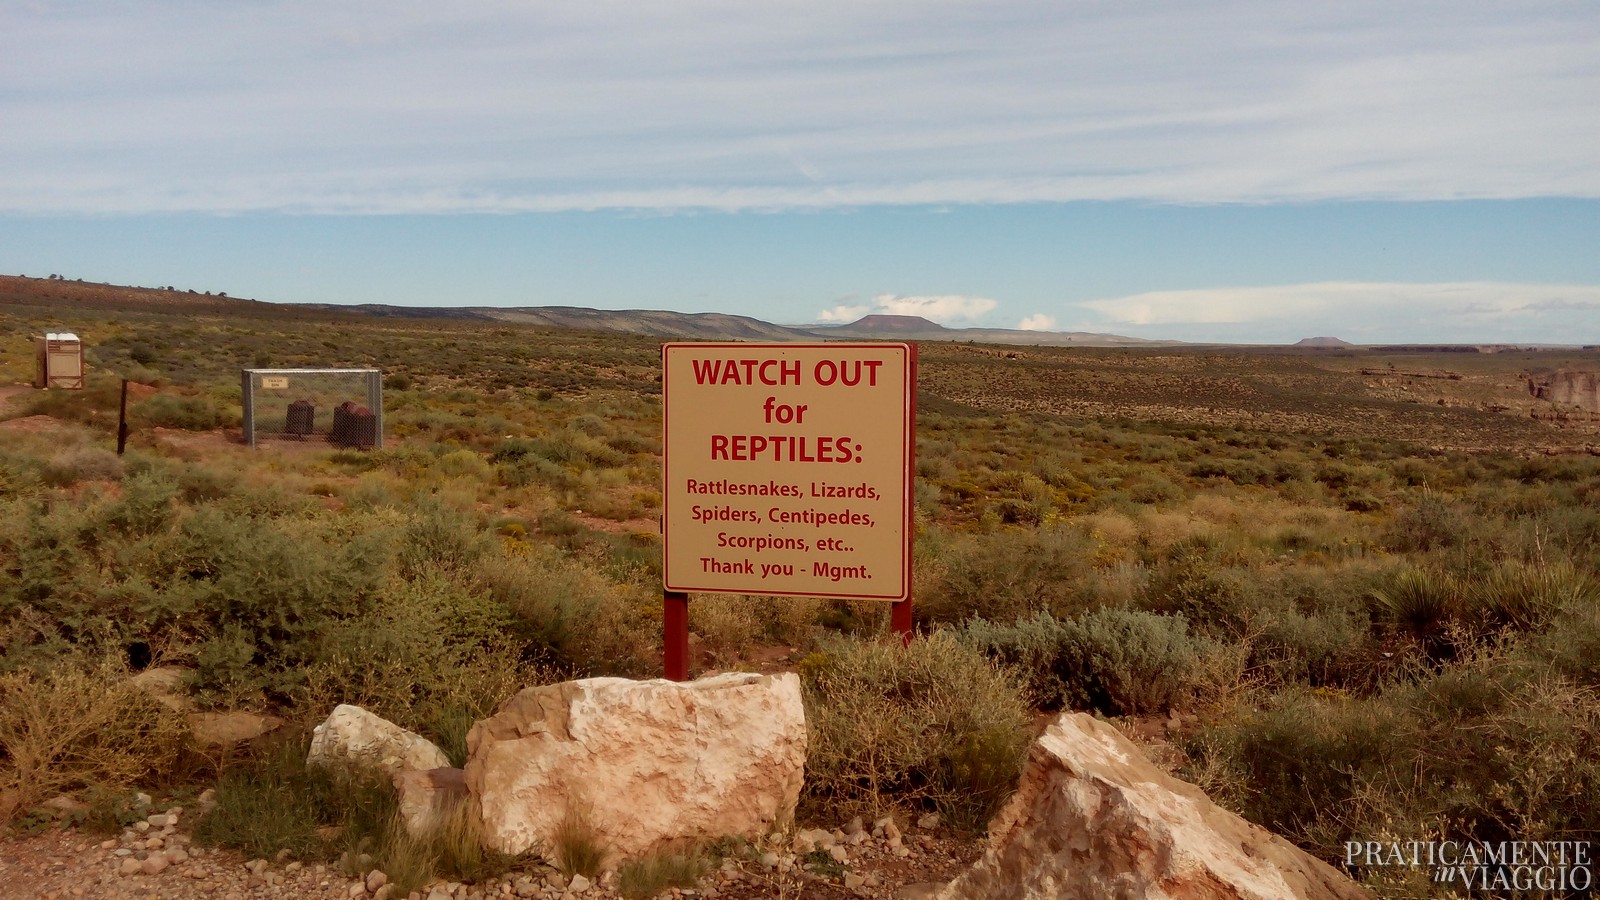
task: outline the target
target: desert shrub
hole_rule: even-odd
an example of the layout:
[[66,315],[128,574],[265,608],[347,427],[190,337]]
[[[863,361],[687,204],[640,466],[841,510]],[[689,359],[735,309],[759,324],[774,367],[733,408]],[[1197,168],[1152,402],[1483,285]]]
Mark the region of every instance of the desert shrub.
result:
[[1373,697],[1356,700],[1300,690],[1280,696],[1266,710],[1249,710],[1196,736],[1188,748],[1194,770],[1215,772],[1210,763],[1228,770],[1226,795],[1247,817],[1332,858],[1345,841],[1394,831],[1397,825],[1431,829],[1444,840],[1546,840],[1600,829],[1600,708],[1594,688],[1560,677],[1519,655],[1480,650],[1423,677],[1391,682]]
[[491,596],[511,611],[510,634],[540,661],[566,672],[586,674],[642,675],[657,670],[660,610],[659,591],[653,594],[639,585],[612,581],[591,564],[571,558],[555,548],[523,544],[478,574]]
[[1228,772],[1222,793],[1245,817],[1274,831],[1327,852],[1351,834],[1361,834],[1356,823],[1339,820],[1342,812],[1349,809],[1364,783],[1381,780],[1384,773],[1404,764],[1413,751],[1406,741],[1405,721],[1400,711],[1378,701],[1322,700],[1308,692],[1297,691],[1281,696],[1267,710],[1242,712],[1236,719],[1199,731],[1185,742],[1191,772],[1214,764]]
[[1410,566],[1403,568],[1384,584],[1374,589],[1371,594],[1376,621],[1390,628],[1391,632],[1417,643],[1426,655],[1436,658],[1448,652],[1451,625],[1458,620],[1461,609],[1461,586],[1450,576]]
[[465,756],[465,733],[475,719],[485,716],[520,688],[543,681],[543,674],[520,660],[520,650],[504,636],[512,620],[510,610],[483,589],[444,572],[430,572],[412,580],[393,583],[384,592],[384,602],[358,616],[329,623],[298,693],[299,707],[319,714],[338,703],[354,703],[405,727],[423,732],[434,738],[458,766]]
[[353,794],[366,787],[372,792],[354,805],[371,807],[365,837],[377,830],[371,826],[384,819],[393,803],[392,793],[384,792],[381,784],[338,783],[342,771],[305,765],[306,740],[299,734],[269,738],[257,744],[252,757],[223,771],[216,786],[216,805],[194,822],[194,839],[202,845],[235,848],[248,856],[268,858],[284,848],[302,859],[328,858],[332,845],[318,833],[319,827],[345,825],[339,813],[341,786]]
[[852,809],[880,813],[890,805],[932,807],[960,827],[980,827],[1013,787],[1028,739],[1028,710],[1016,681],[976,651],[945,634],[937,633],[902,647],[900,643],[837,639],[806,658],[801,665],[811,742],[806,765],[806,800],[836,818]]
[[432,468],[448,477],[463,477],[486,481],[490,479],[493,473],[493,467],[478,452],[463,449],[450,452],[438,458]]
[[129,417],[132,424],[139,427],[161,427],[186,430],[208,430],[219,427],[226,423],[228,417],[215,401],[207,397],[170,394],[163,393],[152,396],[139,404],[130,406]]
[[1415,503],[1397,514],[1387,538],[1387,544],[1396,551],[1408,553],[1423,553],[1438,549],[1457,546],[1465,541],[1469,533],[1466,512],[1457,504],[1431,492],[1427,492]]
[[43,483],[42,471],[44,467],[37,458],[0,447],[0,500],[10,497],[30,496],[38,490]]
[[396,792],[386,773],[346,766],[307,765],[307,738],[301,733],[291,733],[258,742],[251,756],[225,769],[218,780],[216,805],[195,822],[194,837],[201,845],[234,849],[249,857],[269,858],[283,849],[305,861],[331,860],[340,855],[349,864],[343,874],[354,877],[366,868],[353,863],[359,853],[371,854],[373,867],[383,870],[401,890],[416,888],[441,872],[442,846],[461,844],[459,816],[445,816],[445,825],[437,832],[416,838],[407,834],[400,819]]
[[105,529],[129,538],[149,536],[165,530],[172,524],[176,516],[175,500],[178,493],[178,486],[165,476],[153,473],[140,473],[125,479],[122,485],[122,496],[105,507],[101,520]]
[[1026,681],[1035,702],[1048,709],[1068,708],[1095,711],[1112,716],[1165,712],[1175,706],[1188,706],[1208,658],[1219,650],[1212,642],[1189,633],[1187,621],[1181,616],[1158,615],[1137,610],[1109,608],[1090,611],[1075,618],[1057,619],[1045,613],[1009,626],[973,621],[963,632],[963,640],[996,660],[1015,668]]
[[317,660],[323,635],[332,623],[369,610],[389,577],[392,550],[383,532],[344,535],[322,532],[300,520],[274,520],[235,515],[216,508],[203,508],[183,519],[140,608],[147,631],[189,636],[193,640],[200,692],[220,702],[237,701],[263,690],[281,695],[293,690],[305,676],[305,667]]
[[1286,610],[1273,616],[1263,624],[1251,647],[1251,664],[1269,672],[1278,683],[1362,689],[1372,680],[1376,655],[1365,622],[1341,615],[1306,615],[1294,610]]
[[240,478],[237,473],[203,465],[185,465],[179,471],[176,478],[179,496],[184,503],[195,504],[219,500],[231,494],[240,485]]
[[1139,600],[1139,606],[1154,612],[1184,615],[1190,622],[1205,623],[1208,631],[1234,637],[1243,636],[1265,607],[1257,590],[1258,583],[1253,573],[1222,565],[1215,559],[1214,546],[1205,538],[1198,543],[1189,542],[1174,548],[1170,556],[1157,563]]
[[56,453],[42,470],[43,481],[56,486],[67,486],[83,481],[110,481],[120,479],[124,469],[123,460],[112,451],[96,447],[80,447]]
[[1524,640],[1517,649],[1539,665],[1547,667],[1555,674],[1587,687],[1600,688],[1600,606],[1590,605],[1565,610],[1554,618],[1545,630]]
[[1566,561],[1529,563],[1511,562],[1503,563],[1472,584],[1469,593],[1469,602],[1474,618],[1481,617],[1482,624],[1489,628],[1508,628],[1523,631],[1541,628],[1563,609],[1574,609],[1593,605],[1600,597],[1593,580]]
[[1091,553],[1088,539],[1074,528],[1058,527],[1035,531],[959,536],[944,547],[933,547],[943,574],[936,588],[918,599],[917,615],[933,623],[957,623],[974,617],[995,621],[1010,621],[1040,611],[1068,614],[1080,607],[1076,585],[1089,568]]
[[83,390],[52,390],[35,392],[24,408],[24,415],[45,415],[56,419],[84,424],[104,430],[115,431],[121,394],[120,379],[96,376],[88,376]]
[[466,570],[474,567],[494,546],[494,537],[472,514],[436,498],[430,498],[417,504],[403,531],[399,558],[403,572],[414,573],[437,568]]
[[765,600],[735,595],[702,595],[689,604],[689,622],[691,630],[700,637],[700,647],[707,652],[716,664],[727,665],[737,661],[743,652],[755,647],[764,633],[766,617],[762,606],[784,601]]
[[186,732],[180,716],[129,682],[126,670],[110,661],[91,664],[69,657],[45,672],[14,671],[0,676],[0,821],[6,821],[61,792],[91,789],[121,790],[171,771]]

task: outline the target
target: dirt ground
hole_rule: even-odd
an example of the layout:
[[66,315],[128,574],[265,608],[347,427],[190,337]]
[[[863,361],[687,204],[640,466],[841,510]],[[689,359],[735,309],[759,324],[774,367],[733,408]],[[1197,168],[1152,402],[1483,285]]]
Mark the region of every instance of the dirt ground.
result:
[[[250,860],[235,852],[197,847],[188,836],[189,815],[179,808],[174,824],[107,836],[75,827],[55,827],[30,835],[9,834],[0,839],[0,895],[21,900],[146,900],[294,898],[370,898],[376,900],[487,900],[502,898],[621,898],[614,876],[605,875],[586,887],[535,861],[478,884],[436,882],[408,895],[381,891],[381,880],[368,871],[351,874],[325,862],[302,862],[283,853],[271,860]],[[880,829],[875,835],[867,823],[857,823],[861,834],[851,838],[848,823],[833,831],[842,861],[828,852],[799,853],[788,836],[752,845],[742,856],[726,858],[692,889],[669,889],[657,897],[701,897],[726,900],[761,900],[785,898],[920,900],[971,864],[982,850],[976,837],[954,835],[937,827],[919,829],[908,822],[897,851]]]

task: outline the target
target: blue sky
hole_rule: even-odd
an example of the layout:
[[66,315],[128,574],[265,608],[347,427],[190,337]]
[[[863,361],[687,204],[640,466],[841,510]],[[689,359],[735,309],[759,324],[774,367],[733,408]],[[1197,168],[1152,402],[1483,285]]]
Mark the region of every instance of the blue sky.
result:
[[565,3],[51,2],[0,1],[0,272],[215,290],[267,300],[418,305],[573,305],[737,312],[786,323],[847,320],[868,312],[917,313],[948,324],[1083,330],[1197,340],[1272,342],[1330,333],[1355,341],[1600,342],[1600,4],[1579,2],[1148,3],[784,2]]

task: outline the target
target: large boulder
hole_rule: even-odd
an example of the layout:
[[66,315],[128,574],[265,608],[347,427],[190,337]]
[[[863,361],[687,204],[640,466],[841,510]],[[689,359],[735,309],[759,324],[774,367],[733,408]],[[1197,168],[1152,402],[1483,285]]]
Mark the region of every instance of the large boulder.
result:
[[436,829],[447,820],[458,805],[468,802],[463,770],[458,768],[400,770],[393,773],[392,782],[396,790],[399,814],[408,834],[420,836]]
[[336,707],[325,721],[315,727],[307,758],[307,764],[326,764],[335,762],[383,769],[392,772],[400,770],[424,770],[450,767],[450,761],[441,749],[423,737],[400,727],[357,706],[342,704]]
[[937,900],[980,900],[1002,897],[1024,900],[1087,900],[1103,898],[1170,900],[1290,900],[1294,898],[1370,899],[1370,895],[1338,871],[1285,840],[1216,806],[1202,791],[1157,769],[1134,744],[1111,726],[1085,714],[1064,714],[1034,743],[1017,792],[990,824],[988,845],[981,860],[937,894]]
[[791,673],[771,676],[736,672],[687,683],[597,678],[524,689],[490,718],[477,723],[468,734],[467,788],[482,815],[484,843],[506,853],[555,852],[559,829],[587,826],[607,854],[607,865],[690,841],[763,834],[792,819],[802,782],[807,738],[798,677]]

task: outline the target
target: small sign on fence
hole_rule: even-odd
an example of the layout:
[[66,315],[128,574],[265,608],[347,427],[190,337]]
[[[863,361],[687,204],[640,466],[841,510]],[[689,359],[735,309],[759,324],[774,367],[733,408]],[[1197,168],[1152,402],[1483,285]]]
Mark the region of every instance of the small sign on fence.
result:
[[285,376],[263,376],[261,380],[261,387],[264,389],[287,389],[289,386],[289,379]]

